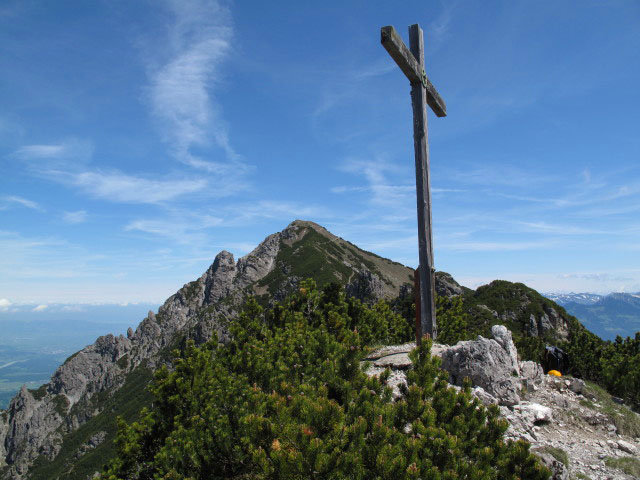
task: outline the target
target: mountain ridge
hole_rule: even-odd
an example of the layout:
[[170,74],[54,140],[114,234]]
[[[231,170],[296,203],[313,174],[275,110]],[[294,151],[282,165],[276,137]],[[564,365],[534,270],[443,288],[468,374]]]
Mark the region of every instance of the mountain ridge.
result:
[[[23,479],[34,462],[41,465],[54,461],[63,448],[63,440],[99,415],[102,401],[127,384],[127,378],[141,370],[152,370],[166,361],[171,349],[190,338],[201,344],[215,334],[222,343],[228,338],[227,325],[240,308],[244,298],[251,294],[263,299],[270,294],[276,299],[282,298],[298,284],[297,269],[286,261],[299,255],[309,259],[309,252],[318,251],[317,260],[311,267],[317,268],[323,281],[341,281],[350,292],[369,299],[392,298],[399,293],[405,278],[407,284],[412,275],[411,269],[361,250],[312,222],[296,220],[281,232],[270,235],[251,252],[235,261],[232,254],[224,250],[216,255],[214,262],[200,278],[186,284],[164,302],[156,314],[151,311],[135,330],[129,329],[126,336],[105,335],[98,338],[95,343],[73,354],[56,371],[49,382],[36,390],[21,389],[0,416],[0,468],[4,468],[2,478]],[[335,268],[338,254],[345,259],[339,269]],[[318,245],[318,236],[328,241]],[[323,247],[328,249],[328,255],[321,255]],[[315,242],[303,242],[310,235]]]
[[[188,338],[202,344],[215,335],[223,343],[229,339],[228,326],[240,309],[247,296],[252,295],[264,304],[284,299],[305,277],[312,277],[319,285],[334,282],[344,285],[348,294],[365,301],[404,299],[405,304],[412,302],[413,269],[363,250],[312,222],[296,220],[282,231],[269,235],[251,252],[236,261],[231,253],[224,250],[219,253],[209,268],[197,279],[186,284],[166,300],[156,313],[150,311],[135,330],[129,329],[126,336],[105,335],[67,359],[53,375],[50,382],[35,390],[21,389],[0,417],[0,479],[85,478],[110,455],[115,428],[114,415],[121,415],[128,421],[132,421],[141,407],[151,402],[144,387],[157,367],[168,363],[173,349],[184,346]],[[541,333],[538,343],[552,334],[566,330],[568,325],[562,309],[552,302],[545,307],[536,292],[523,285],[497,281],[475,292],[460,286],[449,274],[439,271],[436,275],[436,292],[446,298],[473,296],[472,311],[484,329],[501,322],[522,331]],[[493,301],[491,295],[504,298]]]

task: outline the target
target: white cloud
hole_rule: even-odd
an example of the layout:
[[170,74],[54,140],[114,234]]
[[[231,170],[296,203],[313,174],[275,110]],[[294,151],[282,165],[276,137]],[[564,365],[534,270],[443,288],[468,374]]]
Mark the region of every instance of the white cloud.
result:
[[[129,222],[123,229],[128,232],[137,232],[162,238],[164,246],[167,238],[179,245],[185,245],[197,252],[209,249],[211,242],[209,236],[210,229],[225,224],[222,217],[198,213],[191,210],[172,209],[166,217],[150,219],[139,219]],[[158,253],[163,256],[169,253]]]
[[387,177],[398,174],[403,169],[395,164],[386,160],[383,155],[378,155],[374,158],[367,159],[349,158],[340,166],[339,170],[363,177],[368,186],[346,187],[336,187],[331,190],[335,193],[343,193],[347,191],[364,191],[370,194],[369,202],[375,206],[391,208],[400,211],[409,206],[415,201],[415,186],[411,184],[396,184]]
[[563,225],[549,224],[545,222],[517,222],[529,231],[565,235],[576,235],[599,234],[610,234],[616,232],[603,231],[605,230],[590,229],[568,225]]
[[32,309],[33,312],[41,312],[47,309],[49,305],[43,304],[37,306]]
[[[11,203],[18,204],[31,209],[41,211],[43,210],[37,202],[26,199],[22,197],[16,196],[4,196],[1,200],[6,203]],[[0,209],[2,208],[0,205]]]
[[431,54],[440,48],[440,47],[448,37],[451,22],[453,18],[453,11],[457,8],[458,2],[456,1],[450,1],[445,4],[442,11],[428,26],[425,33],[425,44],[429,54]]
[[558,275],[558,278],[565,279],[578,279],[591,281],[596,282],[604,283],[615,282],[627,282],[635,280],[632,276],[626,275],[616,275],[609,273],[572,273],[570,274],[564,274]]
[[0,310],[5,310],[9,308],[12,304],[8,299],[4,298],[0,298]]
[[107,172],[88,171],[75,174],[68,174],[64,176],[67,182],[82,189],[88,194],[92,196],[116,202],[127,203],[156,204],[175,199],[177,197],[201,191],[207,186],[208,182],[204,179],[162,180],[154,180],[125,174],[117,171]]
[[[85,163],[92,155],[92,147],[86,142],[69,141],[54,145],[31,145],[20,148],[13,155],[25,160],[43,160],[36,162],[29,162],[29,169],[37,175],[62,184],[78,188],[91,196],[110,201],[124,203],[155,204],[169,201],[181,196],[202,191],[208,186],[208,180],[201,178],[171,179],[167,180],[146,178],[141,176],[132,175],[116,170],[104,171],[87,169]],[[79,223],[86,219],[86,211],[65,212],[63,219],[69,223]],[[208,193],[221,196],[228,194],[230,190],[239,190],[238,186],[230,182],[223,183],[224,187]],[[16,202],[35,208],[37,204],[18,197],[7,197]]]
[[59,158],[65,155],[65,147],[62,145],[28,145],[22,147],[15,152],[15,155],[20,158],[26,160],[44,158]]
[[78,211],[72,211],[64,212],[63,216],[63,220],[67,223],[72,224],[77,224],[82,223],[86,221],[88,216],[87,212],[84,210],[80,210]]
[[62,165],[71,166],[83,163],[90,159],[93,154],[93,146],[91,142],[75,138],[70,138],[53,144],[36,144],[26,145],[13,152],[13,156],[21,160],[28,162],[33,163],[35,168],[43,169],[58,168]]
[[230,208],[231,217],[234,219],[228,223],[240,224],[245,223],[249,220],[257,218],[272,219],[280,219],[291,220],[296,219],[309,220],[321,218],[328,218],[333,215],[325,208],[321,206],[304,204],[292,202],[264,200],[247,204],[235,205]]
[[550,242],[542,241],[534,241],[530,242],[526,241],[500,242],[479,242],[473,242],[452,242],[444,243],[441,245],[436,245],[437,250],[445,250],[465,252],[479,252],[494,251],[516,251],[536,249],[547,249],[554,245]]
[[230,11],[216,0],[193,0],[189,1],[169,1],[168,6],[174,21],[169,27],[169,58],[151,73],[149,90],[153,113],[160,121],[167,142],[176,158],[182,162],[206,171],[215,171],[226,168],[225,164],[203,160],[193,155],[189,150],[194,146],[208,145],[210,137],[224,151],[230,160],[238,160],[238,156],[231,145],[227,125],[222,116],[222,110],[213,93],[221,78],[220,66],[231,50],[232,31]]

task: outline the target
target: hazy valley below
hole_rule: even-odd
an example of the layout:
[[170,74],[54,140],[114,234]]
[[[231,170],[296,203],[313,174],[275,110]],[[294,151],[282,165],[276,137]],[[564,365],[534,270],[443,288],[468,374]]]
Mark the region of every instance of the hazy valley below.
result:
[[12,397],[19,391],[23,384],[32,389],[48,382],[54,371],[70,355],[95,341],[97,337],[110,333],[116,335],[125,334],[128,327],[135,327],[146,315],[149,310],[157,310],[157,304],[136,304],[134,305],[53,305],[35,312],[35,305],[21,305],[0,312],[0,402],[0,409],[6,408]]

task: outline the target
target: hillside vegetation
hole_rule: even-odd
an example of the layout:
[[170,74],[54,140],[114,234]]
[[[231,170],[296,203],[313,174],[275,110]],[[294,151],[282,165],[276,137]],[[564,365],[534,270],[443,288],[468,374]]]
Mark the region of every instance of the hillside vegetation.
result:
[[155,398],[152,408],[144,411],[141,421],[128,424],[120,420],[116,457],[100,478],[106,480],[156,478],[179,479],[277,479],[343,478],[358,479],[459,479],[546,479],[550,474],[529,451],[527,443],[502,441],[507,424],[498,418],[498,407],[484,408],[472,397],[468,386],[459,392],[449,387],[438,360],[430,355],[430,340],[412,353],[415,368],[409,372],[405,397],[393,403],[391,391],[380,378],[366,376],[359,363],[372,344],[401,342],[411,339],[412,325],[383,303],[370,307],[346,296],[340,287],[330,284],[319,292],[312,281],[302,283],[299,292],[265,311],[252,299],[232,327],[232,341],[224,347],[212,341],[199,348],[190,344],[183,353],[176,352],[175,370],[162,369],[156,375],[151,390]]
[[[445,320],[440,326],[439,342],[453,344],[460,340],[474,339],[478,334],[489,338],[492,325],[503,324],[512,331],[514,342],[522,359],[540,362],[546,345],[557,345],[569,355],[569,369],[564,373],[595,382],[612,394],[621,398],[635,409],[640,411],[640,332],[625,339],[617,337],[615,341],[605,341],[584,327],[576,317],[568,314],[564,308],[523,284],[504,281],[495,281],[476,290],[465,290],[462,296],[450,298],[438,297],[439,313],[451,310],[450,320]],[[533,336],[529,328],[532,314],[536,319],[549,314],[554,310],[560,321],[550,329]]]

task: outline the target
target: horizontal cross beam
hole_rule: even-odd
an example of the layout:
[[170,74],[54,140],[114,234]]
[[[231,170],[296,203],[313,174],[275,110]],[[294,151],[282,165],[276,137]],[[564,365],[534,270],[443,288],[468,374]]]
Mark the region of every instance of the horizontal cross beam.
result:
[[427,102],[430,107],[438,117],[442,117],[446,116],[446,104],[437,91],[426,76],[423,69],[418,61],[406,46],[393,26],[381,27],[381,43],[409,80],[411,84],[418,84],[423,83],[427,93]]

